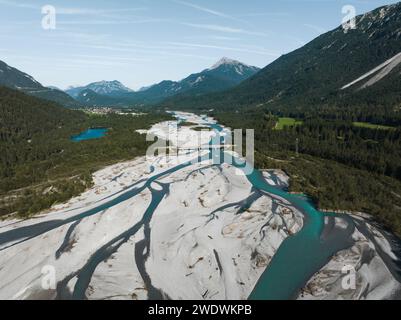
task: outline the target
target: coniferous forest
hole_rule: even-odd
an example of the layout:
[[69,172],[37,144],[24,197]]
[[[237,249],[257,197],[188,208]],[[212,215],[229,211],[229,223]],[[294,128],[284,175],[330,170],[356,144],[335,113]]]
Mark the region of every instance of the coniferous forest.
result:
[[[284,168],[291,177],[291,191],[307,193],[321,209],[362,211],[373,214],[401,235],[401,125],[400,64],[396,65],[384,78],[370,84],[365,80],[352,85],[353,81],[389,60],[394,59],[400,52],[400,2],[386,9],[387,19],[381,19],[383,12],[381,7],[366,15],[357,17],[358,28],[345,33],[341,26],[318,37],[304,46],[279,58],[256,74],[235,87],[226,91],[207,94],[193,94],[173,96],[155,106],[148,106],[148,115],[137,117],[112,115],[94,116],[78,111],[67,110],[53,103],[38,99],[4,88],[0,88],[0,178],[0,213],[4,215],[13,212],[24,214],[33,213],[79,193],[91,184],[90,173],[104,165],[143,154],[147,144],[135,131],[167,117],[163,110],[186,110],[198,113],[208,113],[230,128],[255,129],[258,168]],[[108,138],[76,144],[70,141],[71,136],[95,125],[110,128]],[[293,119],[296,125],[280,127],[276,125],[284,117]],[[151,97],[157,93],[150,91]]]
[[[363,212],[372,214],[381,222],[400,235],[401,229],[401,127],[372,128],[355,125],[354,121],[358,117],[344,117],[339,113],[326,113],[323,117],[316,114],[303,115],[291,113],[280,113],[274,114],[267,110],[263,114],[259,110],[244,110],[238,113],[226,112],[214,112],[213,115],[221,122],[232,128],[244,129],[249,128],[255,129],[256,166],[261,169],[281,168],[291,177],[290,191],[307,194],[321,210]],[[275,129],[280,116],[293,116],[302,121],[297,125],[285,127],[281,130]],[[370,119],[374,119],[375,115],[371,115]]]
[[[373,78],[378,75],[385,64],[397,58],[400,52],[401,2],[385,8],[380,8],[356,18],[358,28],[345,33],[341,26],[318,37],[304,46],[277,59],[254,76],[234,88],[227,91],[193,97],[173,97],[163,102],[162,107],[209,113],[227,126],[238,129],[255,129],[257,167],[262,168],[282,168],[291,176],[291,191],[309,194],[320,209],[358,211],[371,214],[401,235],[401,82],[400,77],[401,67],[399,63],[377,81]],[[387,19],[381,19],[385,10]],[[283,123],[294,123],[286,127]],[[288,117],[291,121],[282,121]]]
[[[144,155],[148,146],[145,137],[137,133],[137,129],[145,129],[153,124],[169,118],[165,113],[150,113],[138,116],[110,114],[106,115],[92,115],[79,111],[74,111],[63,108],[55,103],[29,96],[14,90],[0,87],[0,215],[4,216],[15,212],[24,217],[48,208],[54,204],[67,200],[83,192],[92,184],[92,173],[106,165]],[[71,141],[71,137],[91,127],[103,127],[108,128],[108,135],[102,139],[85,141],[78,143]]]

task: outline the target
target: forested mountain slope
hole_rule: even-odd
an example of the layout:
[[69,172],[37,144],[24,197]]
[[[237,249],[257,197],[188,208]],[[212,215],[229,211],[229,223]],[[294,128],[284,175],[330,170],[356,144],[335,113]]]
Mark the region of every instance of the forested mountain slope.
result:
[[[195,98],[169,100],[165,104],[191,108],[225,108],[259,106],[274,110],[279,110],[285,108],[293,110],[300,110],[322,108],[326,106],[334,107],[380,107],[390,109],[399,108],[401,104],[401,83],[400,76],[401,66],[399,56],[401,52],[401,2],[393,5],[386,6],[357,17],[356,29],[345,32],[342,26],[320,36],[300,49],[282,56],[258,73],[235,88],[226,92]],[[346,85],[377,68],[363,81],[354,85],[346,87]],[[381,68],[390,58],[392,63]],[[380,72],[381,76],[377,77]],[[365,84],[370,81],[369,85]]]
[[79,103],[62,91],[55,89],[42,86],[42,85],[31,76],[19,70],[8,65],[4,62],[0,60],[0,86],[4,86],[9,88],[16,89],[33,96],[52,101],[54,101],[68,107],[74,107],[79,105]]
[[[145,141],[145,137],[135,131],[139,129],[146,129],[152,124],[170,118],[164,114],[151,113],[136,116],[126,115],[89,115],[82,112],[67,109],[55,103],[27,95],[19,91],[0,86],[0,216],[15,213],[25,216],[47,208],[57,202],[67,200],[73,196],[82,193],[92,182],[91,173],[105,165],[128,159],[132,159],[140,155],[144,155],[149,144]],[[70,138],[91,127],[104,127],[109,129],[106,138],[79,143],[73,142]]]
[[106,106],[120,106],[149,105],[159,103],[167,98],[178,96],[196,96],[204,94],[222,91],[234,87],[259,71],[261,69],[227,58],[222,58],[213,66],[198,73],[192,74],[180,81],[174,81],[166,80],[137,92],[130,92],[126,90],[113,91],[108,93],[101,90],[97,90],[98,86],[90,85],[83,88],[83,90],[77,89],[72,89],[67,91],[72,95],[80,102],[85,105]]

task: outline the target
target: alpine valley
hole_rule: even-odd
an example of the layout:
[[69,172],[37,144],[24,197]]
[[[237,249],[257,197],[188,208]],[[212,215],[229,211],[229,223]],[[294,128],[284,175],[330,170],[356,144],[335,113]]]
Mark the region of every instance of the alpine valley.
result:
[[[44,87],[31,76],[0,61],[0,299],[27,300],[318,300],[401,300],[401,2],[379,8],[356,17],[356,28],[346,29],[342,25],[320,36],[298,49],[282,56],[261,70],[225,57],[209,68],[178,81],[164,81],[135,91],[118,81],[102,81],[69,88],[64,92],[54,87]],[[214,25],[191,24],[193,28],[250,36],[257,33]],[[238,19],[213,10],[177,1],[181,6],[232,21]],[[159,315],[179,316],[185,310],[156,306],[150,311]],[[245,133],[233,129],[254,129]],[[254,141],[254,151],[250,143],[249,135]]]
[[180,81],[164,81],[135,92],[127,88],[118,81],[109,82],[105,81],[90,84],[84,87],[70,88],[66,92],[84,105],[95,106],[127,106],[155,104],[161,102],[165,99],[171,97],[175,97],[186,96],[190,97],[220,91],[234,87],[258,72],[259,68],[246,65],[240,62],[232,60],[227,58],[223,58],[212,67],[199,73],[193,74]]

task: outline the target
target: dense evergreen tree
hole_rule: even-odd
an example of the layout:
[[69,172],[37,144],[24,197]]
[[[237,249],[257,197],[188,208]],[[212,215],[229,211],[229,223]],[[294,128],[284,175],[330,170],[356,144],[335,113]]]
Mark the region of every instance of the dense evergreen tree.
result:
[[[256,161],[257,167],[263,169],[280,168],[286,171],[291,178],[291,191],[304,193],[309,195],[320,209],[331,210],[349,210],[370,213],[401,236],[401,129],[373,129],[354,126],[351,121],[342,120],[341,116],[335,114],[327,115],[330,120],[310,116],[302,119],[304,124],[277,130],[275,128],[279,116],[267,113],[260,117],[260,110],[239,113],[225,112],[216,112],[212,114],[222,123],[232,128],[245,129],[249,128],[255,129]],[[299,154],[295,153],[298,144]]]
[[[150,113],[142,116],[122,115],[113,114],[104,116],[90,115],[80,111],[68,110],[54,103],[29,96],[17,91],[0,87],[0,215],[16,212],[23,214],[30,214],[49,207],[56,202],[64,201],[84,191],[92,182],[91,173],[105,165],[128,159],[132,159],[137,156],[144,155],[149,144],[145,141],[145,137],[135,131],[146,128],[152,124],[170,118],[165,113]],[[79,133],[91,127],[105,127],[110,129],[106,138],[102,139],[77,143],[71,141],[70,137]]]

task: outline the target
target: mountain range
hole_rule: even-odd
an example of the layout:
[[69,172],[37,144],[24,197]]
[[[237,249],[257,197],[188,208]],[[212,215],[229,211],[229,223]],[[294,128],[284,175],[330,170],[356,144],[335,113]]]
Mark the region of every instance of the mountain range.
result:
[[193,74],[180,81],[163,81],[157,84],[141,89],[140,91],[134,92],[117,81],[109,82],[105,81],[93,83],[83,87],[73,88],[69,88],[66,92],[83,104],[88,105],[104,106],[109,105],[121,106],[128,105],[147,105],[162,102],[164,99],[175,96],[194,96],[221,91],[235,86],[257,73],[260,69],[256,67],[249,66],[233,59],[223,58],[211,67],[199,73]]
[[65,106],[114,106],[119,107],[153,105],[161,104],[168,107],[192,109],[206,108],[223,109],[257,107],[273,110],[315,110],[330,106],[345,108],[350,107],[394,109],[401,109],[401,77],[401,2],[383,7],[356,17],[356,29],[345,30],[341,26],[318,37],[304,46],[279,58],[262,70],[225,57],[211,67],[198,73],[192,74],[180,81],[163,81],[135,92],[118,81],[102,81],[79,87],[72,87],[63,92],[55,88],[44,87],[31,76],[0,61],[0,85],[20,90],[31,95],[58,102]]
[[113,95],[117,96],[119,95],[134,92],[125,86],[119,81],[115,80],[116,81],[105,81],[95,82],[83,87],[69,87],[66,91],[71,97],[75,98],[79,97],[81,93],[87,90],[90,90],[100,95],[113,96]]
[[294,111],[299,110],[322,109],[326,106],[351,107],[362,106],[372,108],[401,108],[401,1],[399,3],[379,8],[356,18],[356,28],[346,31],[340,26],[333,30],[320,36],[301,48],[290,53],[282,56],[259,72],[234,88],[222,92],[196,97],[174,97],[164,102],[169,106],[185,108],[206,108],[224,109],[254,107],[260,107],[279,110],[286,108]]
[[56,87],[45,87],[28,74],[21,71],[8,65],[4,62],[0,61],[0,86],[3,86],[21,91],[29,95],[56,102],[66,107],[101,106],[107,106],[124,107],[134,105],[148,105],[160,103],[167,98],[183,95],[188,96],[196,96],[220,91],[234,87],[258,72],[259,68],[247,65],[237,61],[226,58],[223,58],[210,68],[199,73],[193,74],[180,81],[163,81],[157,84],[145,87],[136,92],[116,80],[112,81],[101,81],[92,83],[85,86],[74,87],[70,87],[64,92]]

